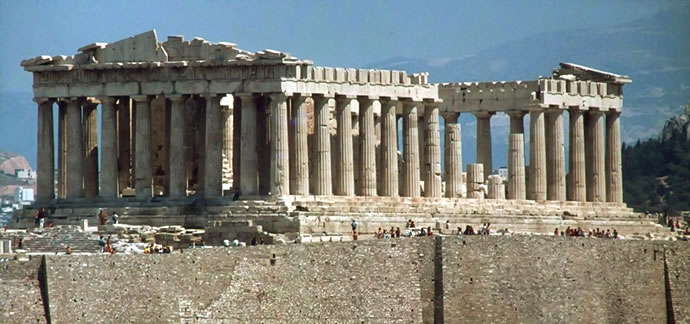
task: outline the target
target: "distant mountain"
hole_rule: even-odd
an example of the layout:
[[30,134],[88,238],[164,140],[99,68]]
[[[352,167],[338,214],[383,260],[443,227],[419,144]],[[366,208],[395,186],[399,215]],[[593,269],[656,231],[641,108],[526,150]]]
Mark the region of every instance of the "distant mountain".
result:
[[[629,143],[656,135],[666,119],[679,112],[690,97],[690,5],[685,5],[672,11],[662,11],[650,18],[627,23],[614,28],[576,30],[540,33],[485,50],[468,57],[427,59],[394,57],[368,66],[374,68],[405,70],[409,73],[425,71],[430,72],[430,82],[440,82],[522,80],[534,79],[540,75],[548,76],[560,61],[571,62],[630,76],[634,82],[624,87],[624,107],[622,117],[622,140]],[[507,145],[507,118],[497,120],[493,118],[494,166],[505,165]],[[463,157],[465,161],[474,161],[475,143],[471,139],[475,138],[474,117],[460,117],[463,122]],[[452,35],[447,35],[448,41],[453,41]]]

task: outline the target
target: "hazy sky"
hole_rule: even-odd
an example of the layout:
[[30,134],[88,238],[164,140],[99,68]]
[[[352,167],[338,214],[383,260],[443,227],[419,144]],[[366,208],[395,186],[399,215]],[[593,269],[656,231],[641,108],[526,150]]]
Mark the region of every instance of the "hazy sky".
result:
[[623,0],[599,1],[580,0],[576,1],[537,0],[525,1],[291,1],[16,1],[0,0],[0,91],[31,91],[31,75],[18,66],[22,59],[42,55],[74,55],[79,47],[94,42],[111,42],[155,28],[160,39],[166,39],[168,35],[184,35],[187,40],[197,36],[214,42],[225,41],[237,43],[240,48],[252,51],[270,48],[286,51],[297,57],[314,60],[316,64],[328,66],[360,67],[394,56],[402,56],[430,59],[470,55],[482,49],[544,31],[568,30],[580,27],[607,27],[652,15],[674,1],[645,1]]

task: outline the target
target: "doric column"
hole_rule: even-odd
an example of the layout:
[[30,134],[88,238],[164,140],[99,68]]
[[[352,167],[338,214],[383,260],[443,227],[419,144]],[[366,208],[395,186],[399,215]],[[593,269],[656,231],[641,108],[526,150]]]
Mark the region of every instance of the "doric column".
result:
[[569,188],[570,195],[569,200],[574,201],[586,201],[586,178],[585,155],[584,113],[577,109],[570,109],[569,128],[570,135],[569,140],[569,176],[570,174]]
[[441,198],[441,163],[440,140],[439,109],[437,103],[429,103],[425,105],[424,118],[426,122],[425,137],[425,145],[424,162],[425,178],[424,176],[425,185],[424,196]]
[[151,117],[150,104],[151,98],[148,96],[133,96],[132,98],[135,102],[136,119],[135,128],[135,154],[134,158],[135,164],[134,173],[136,196],[137,198],[147,200],[152,198],[152,178],[151,155]]
[[38,123],[37,146],[37,189],[36,200],[40,202],[47,202],[55,198],[54,191],[54,151],[53,128],[53,109],[52,111],[53,100],[46,98],[33,98],[38,105]]
[[547,194],[546,185],[547,181],[546,170],[546,151],[544,127],[544,112],[540,110],[530,112],[530,165],[529,186],[528,199],[537,200],[546,200]]
[[490,118],[496,113],[492,112],[475,112],[474,114],[477,119],[477,138],[476,155],[477,163],[483,164],[483,173],[486,179],[492,172],[492,154],[491,133]]
[[72,98],[67,102],[66,117],[66,149],[67,153],[66,160],[66,198],[71,199],[83,197],[82,185],[83,177],[83,162],[84,158],[83,139],[81,115],[81,100],[78,98]]
[[287,101],[286,93],[276,93],[270,95],[271,102],[270,105],[270,121],[271,163],[270,176],[271,182],[271,195],[276,196],[289,195],[289,162],[288,139],[288,124]]
[[66,124],[67,108],[67,103],[64,101],[58,101],[58,179],[57,184],[58,198],[66,199],[67,177],[66,179],[67,161],[67,128]]
[[606,201],[616,203],[623,203],[622,171],[621,156],[620,122],[620,111],[610,111],[606,117],[606,164],[607,186],[607,197]]
[[445,122],[445,152],[444,156],[445,162],[445,175],[446,187],[445,189],[446,197],[451,198],[457,198],[462,196],[461,187],[463,185],[462,176],[462,155],[461,132],[461,126],[458,122],[459,113],[453,112],[448,112],[443,114]]
[[292,127],[294,143],[294,166],[293,179],[290,180],[291,186],[291,194],[298,195],[309,195],[309,165],[308,142],[308,130],[307,101],[310,95],[305,93],[293,97],[292,106]]
[[117,148],[118,152],[118,180],[119,186],[118,195],[123,189],[133,187],[131,181],[131,166],[132,148],[131,144],[132,140],[131,115],[130,97],[122,97],[118,99],[117,109],[118,111],[117,122],[118,144]]
[[101,156],[100,189],[99,193],[100,197],[107,199],[114,199],[118,197],[118,175],[117,142],[118,138],[117,129],[117,120],[116,113],[115,98],[111,97],[99,97],[101,104]]
[[239,153],[240,157],[239,169],[240,185],[240,192],[244,195],[258,195],[258,162],[256,117],[257,119],[257,96],[251,93],[237,94],[241,101],[240,110],[241,108],[241,123],[243,126],[240,131],[240,149]]
[[203,177],[204,193],[204,197],[217,197],[222,196],[222,130],[220,104],[221,97],[216,94],[208,94],[204,96],[206,101],[205,118],[204,171]]
[[404,102],[403,107],[403,157],[404,161],[403,180],[403,188],[402,195],[409,197],[419,197],[420,193],[419,178],[420,180],[419,163],[419,156],[418,152],[419,146],[417,125],[418,119],[418,112],[422,104],[418,102]]
[[524,134],[520,133],[509,133],[509,140],[508,165],[508,199],[517,200],[526,200],[525,187],[525,176],[524,153]]
[[360,129],[360,159],[359,193],[364,196],[377,196],[376,166],[376,131],[374,121],[374,114],[375,106],[380,104],[377,97],[366,98],[360,99],[359,123]]
[[82,117],[85,154],[83,162],[84,172],[83,176],[84,196],[88,198],[92,198],[98,196],[99,179],[98,174],[98,120],[97,107],[98,103],[88,100],[83,103],[83,119]]
[[185,147],[185,114],[186,98],[181,95],[172,95],[167,97],[171,101],[170,118],[170,136],[169,140],[170,154],[169,159],[170,167],[169,184],[170,182],[169,196],[172,198],[180,198],[186,196],[187,178],[187,160]]
[[232,148],[233,142],[233,115],[234,105],[235,104],[231,103],[227,106],[221,106],[222,121],[223,137],[223,154],[225,159],[227,159],[230,170],[232,170],[233,166],[232,164],[233,154]]
[[233,187],[235,190],[239,190],[241,181],[240,177],[241,159],[241,122],[242,124],[241,115],[242,111],[241,104],[241,99],[237,95],[233,95],[233,140],[232,144],[233,158],[232,166],[233,174]]
[[527,113],[523,111],[507,111],[509,112],[505,112],[509,115],[510,121],[510,134],[524,134],[524,115]]
[[380,148],[381,154],[382,183],[381,190],[381,196],[397,197],[399,195],[398,164],[398,140],[396,111],[399,103],[396,98],[391,98],[382,102],[381,121],[381,144]]
[[355,194],[354,185],[353,147],[352,138],[352,124],[351,109],[353,105],[358,105],[357,99],[346,97],[336,99],[337,131],[337,140],[339,156],[338,155],[339,165],[336,176],[336,195],[352,196]]
[[566,199],[565,174],[564,140],[563,129],[563,112],[559,109],[554,110],[548,110],[546,113],[546,147],[547,169],[547,200],[563,201]]
[[586,173],[590,176],[587,180],[587,200],[597,202],[606,202],[606,179],[604,174],[605,170],[605,153],[603,133],[604,124],[603,113],[598,110],[590,110],[588,113],[587,145],[589,154],[586,158],[590,160],[591,172]]
[[315,124],[313,150],[314,166],[314,171],[315,181],[313,181],[314,187],[312,190],[315,195],[323,195],[328,196],[332,195],[332,191],[333,187],[332,182],[331,159],[330,124],[330,97],[320,95],[314,97],[315,107]]
[[491,175],[488,179],[487,187],[488,191],[487,195],[489,199],[505,200],[505,187],[503,183],[502,177],[499,175]]
[[258,162],[258,185],[259,195],[268,195],[271,189],[270,180],[270,160],[270,136],[268,133],[269,129],[268,110],[268,96],[257,96],[257,109],[256,113],[257,117],[256,129],[257,135],[256,143]]
[[419,145],[417,153],[418,153],[419,164],[420,180],[425,180],[427,172],[426,157],[425,158],[426,148],[425,137],[426,135],[427,123],[425,119],[424,111],[424,105],[419,105],[417,113],[418,118],[417,125],[417,129],[418,133],[417,137]]
[[483,164],[478,163],[474,164],[467,164],[467,198],[480,199],[484,199],[484,193],[481,186],[484,182]]

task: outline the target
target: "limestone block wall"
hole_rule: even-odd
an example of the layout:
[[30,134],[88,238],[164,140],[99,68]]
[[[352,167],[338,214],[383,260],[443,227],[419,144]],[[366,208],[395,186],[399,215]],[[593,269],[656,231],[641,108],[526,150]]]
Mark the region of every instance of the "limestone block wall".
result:
[[[47,323],[42,300],[38,273],[41,262],[41,257],[36,257],[27,262],[7,261],[0,263],[0,323]],[[0,255],[0,259],[9,258],[12,255]]]
[[674,320],[678,323],[690,323],[690,246],[689,242],[677,242],[680,244],[667,244],[665,252],[667,271],[667,302],[670,298],[670,305],[667,303],[667,308],[669,307],[673,309]]
[[586,323],[623,322],[660,323],[666,322],[666,299],[664,285],[664,266],[663,247],[649,242],[537,237],[492,237],[470,236],[459,239],[448,239],[443,241],[443,275],[444,315],[447,320],[462,318],[463,322],[473,323],[494,322],[554,323],[559,322]]
[[221,249],[202,249],[167,255],[123,255],[48,257],[48,288],[50,292],[50,311],[54,322],[117,323],[139,322],[145,318],[152,322],[215,323],[222,321],[233,323],[259,322],[268,323],[374,322],[383,319],[387,321],[410,323],[430,322],[433,317],[433,244],[431,239],[383,241],[301,245],[284,245]]

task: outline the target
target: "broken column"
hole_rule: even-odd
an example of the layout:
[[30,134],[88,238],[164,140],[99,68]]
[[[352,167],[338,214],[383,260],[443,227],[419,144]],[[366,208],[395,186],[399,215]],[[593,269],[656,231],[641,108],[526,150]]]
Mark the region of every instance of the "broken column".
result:
[[461,189],[463,183],[462,178],[462,158],[461,135],[461,126],[458,121],[459,113],[450,112],[444,113],[445,127],[445,152],[444,156],[445,160],[445,177],[446,185],[445,189],[446,197],[451,198],[457,198],[462,196]]
[[499,175],[490,175],[488,179],[488,198],[492,199],[505,200],[505,188],[502,177]]
[[478,163],[474,164],[467,164],[467,198],[480,199],[484,199],[484,192],[482,186],[484,183],[484,179],[483,164]]
[[524,153],[524,134],[520,133],[510,133],[509,138],[508,167],[508,199],[515,200],[526,200],[525,185],[525,176]]

